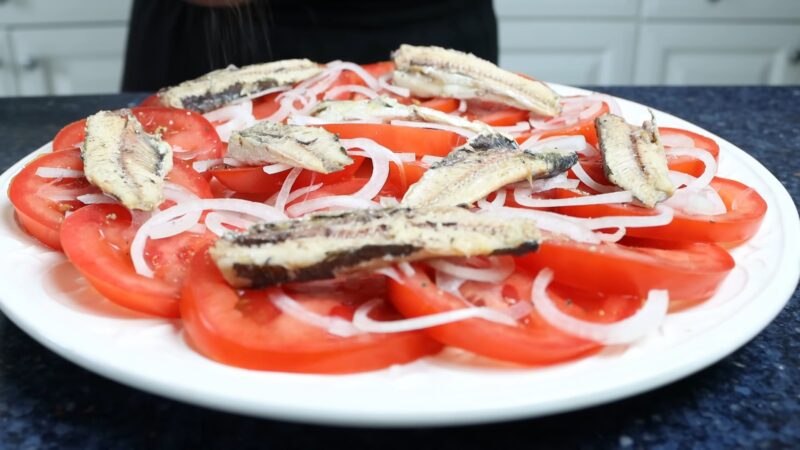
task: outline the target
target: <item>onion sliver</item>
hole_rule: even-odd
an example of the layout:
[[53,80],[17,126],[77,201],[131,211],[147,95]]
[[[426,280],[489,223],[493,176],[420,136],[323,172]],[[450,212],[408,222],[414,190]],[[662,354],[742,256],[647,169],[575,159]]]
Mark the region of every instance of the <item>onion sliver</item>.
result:
[[690,137],[683,134],[677,133],[669,133],[660,132],[660,139],[662,143],[665,147],[676,147],[691,148],[695,146],[694,140]]
[[427,264],[439,271],[467,280],[491,283],[498,283],[504,280],[513,273],[515,266],[513,258],[493,258],[492,267],[486,268],[476,268],[458,264],[442,259],[432,259],[427,261]]
[[64,168],[48,167],[38,167],[35,173],[36,176],[43,178],[53,178],[57,179],[66,178],[81,178],[85,176],[83,171],[71,169]]
[[207,171],[212,167],[223,164],[225,160],[221,159],[210,159],[206,160],[193,161],[192,168],[199,173],[203,173]]
[[470,139],[476,135],[476,133],[472,131],[459,127],[450,125],[426,122],[420,122],[401,120],[392,120],[390,125],[411,127],[418,128],[434,129],[448,131],[455,133]]
[[717,171],[717,163],[713,156],[707,151],[695,148],[683,148],[678,147],[672,148],[667,152],[668,155],[689,156],[702,161],[705,165],[705,170],[697,179],[689,183],[686,187],[688,189],[701,189],[709,185]]
[[410,89],[402,87],[393,85],[388,83],[388,79],[392,77],[392,73],[388,73],[378,78],[378,82],[381,89],[395,94],[402,97],[410,97]]
[[335,336],[348,337],[363,333],[362,331],[355,327],[349,322],[339,317],[329,316],[324,316],[316,313],[305,308],[298,302],[281,291],[270,292],[269,297],[273,304],[282,312],[300,321],[318,328],[324,329]]
[[378,94],[373,90],[363,86],[359,85],[341,85],[333,88],[329,90],[325,93],[324,98],[326,100],[334,99],[338,96],[342,94],[352,92],[364,95],[372,99],[378,97]]
[[669,296],[667,290],[651,290],[645,303],[635,314],[618,322],[605,324],[590,322],[575,318],[561,311],[547,293],[547,288],[553,278],[553,271],[547,268],[541,270],[534,280],[532,291],[532,296],[535,307],[540,316],[551,325],[568,334],[607,345],[628,344],[637,341],[658,328],[666,316],[669,304]]
[[534,199],[529,196],[532,191],[518,188],[514,190],[514,197],[516,202],[521,205],[529,207],[552,207],[573,206],[592,205],[605,204],[628,203],[633,201],[633,197],[630,191],[623,191],[593,195],[561,199]]
[[373,273],[383,275],[390,278],[399,283],[403,283],[398,271],[391,267],[384,267],[374,270]]
[[131,258],[136,272],[141,275],[152,278],[154,273],[144,258],[144,253],[146,242],[154,227],[169,222],[190,212],[202,212],[206,210],[222,210],[246,214],[263,221],[286,220],[286,216],[272,207],[261,203],[232,198],[224,199],[198,199],[180,203],[154,214],[139,227],[131,243]]
[[112,197],[102,193],[91,193],[77,196],[77,200],[87,205],[92,204],[114,204],[119,202]]
[[375,91],[380,90],[380,85],[377,79],[368,72],[361,66],[351,62],[334,61],[328,64],[328,67],[334,70],[348,70],[355,73],[366,83],[368,87]]
[[204,118],[211,122],[226,122],[239,119],[247,119],[252,118],[253,106],[252,101],[248,100],[230,104],[207,113],[203,114]]
[[298,168],[293,168],[288,175],[283,184],[276,198],[275,203],[275,208],[279,211],[284,211],[292,188],[295,182],[301,173],[302,169]]
[[[461,286],[468,280],[437,270],[435,273],[435,282],[438,289],[451,294],[459,298],[464,299],[460,291]],[[472,306],[470,303],[468,306]]]
[[672,222],[674,215],[673,209],[667,206],[659,205],[655,208],[658,214],[641,216],[608,216],[595,218],[585,219],[582,222],[585,226],[593,230],[609,228],[619,228],[623,227],[632,228],[637,228],[661,226],[666,225]]
[[292,217],[298,217],[316,211],[328,208],[355,209],[376,208],[382,205],[373,201],[360,198],[349,195],[334,195],[336,196],[320,197],[291,205],[286,210],[287,214]]
[[545,149],[556,149],[579,152],[583,151],[588,146],[584,136],[580,135],[575,136],[556,136],[537,141],[533,141],[530,145],[526,145],[530,139],[525,141],[519,148],[535,153]]
[[717,191],[710,186],[707,186],[699,190],[683,188],[676,190],[673,194],[664,204],[672,207],[686,214],[708,216],[719,215],[727,213],[727,207]]
[[615,192],[620,190],[617,186],[601,184],[594,180],[584,169],[579,161],[571,167],[573,172],[579,180],[592,189],[601,193]]
[[534,210],[525,208],[501,207],[491,207],[482,209],[482,213],[488,213],[500,217],[521,217],[534,219],[538,228],[550,232],[564,235],[578,242],[593,243],[599,243],[600,240],[593,231],[584,226],[579,219],[547,211]]
[[426,155],[422,157],[420,161],[424,164],[429,166],[438,162],[445,158],[437,156],[430,155]]
[[530,129],[530,125],[527,121],[523,121],[511,126],[497,126],[493,127],[496,131],[508,133],[521,133],[526,131]]
[[292,169],[292,166],[282,163],[273,163],[275,164],[264,165],[262,169],[264,173],[269,174],[274,174],[283,172]]
[[219,212],[209,212],[204,219],[205,226],[212,232],[218,236],[221,236],[230,230],[224,226],[225,223],[241,229],[246,229],[253,225],[255,222],[236,216]]
[[394,162],[399,168],[403,166],[402,161],[398,155],[386,148],[369,139],[363,138],[357,138],[353,139],[343,139],[339,142],[346,148],[359,148],[365,151],[372,161],[372,174],[368,182],[357,192],[352,195],[360,199],[370,200],[379,194],[381,190],[386,183],[389,173],[389,161]]
[[375,321],[368,316],[371,310],[382,303],[382,299],[373,299],[361,305],[355,312],[353,320],[353,326],[360,330],[372,333],[394,333],[420,330],[464,320],[477,318],[511,326],[518,325],[514,319],[503,313],[487,307],[470,307],[408,319],[392,321]]

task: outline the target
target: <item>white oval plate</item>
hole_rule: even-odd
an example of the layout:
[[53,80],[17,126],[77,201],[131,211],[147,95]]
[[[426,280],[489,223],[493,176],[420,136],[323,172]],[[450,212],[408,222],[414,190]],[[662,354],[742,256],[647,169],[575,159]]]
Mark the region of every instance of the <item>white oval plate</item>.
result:
[[[732,252],[738,264],[714,298],[686,312],[669,315],[659,332],[629,347],[608,349],[602,353],[579,361],[546,368],[531,368],[483,363],[453,350],[406,365],[358,375],[324,376],[249,371],[214,363],[190,349],[182,339],[180,322],[140,316],[109,303],[87,285],[60,253],[47,250],[20,231],[13,219],[13,209],[5,195],[0,201],[0,306],[5,314],[28,334],[53,351],[83,367],[124,384],[181,401],[242,414],[307,422],[363,426],[393,426],[467,424],[546,415],[591,406],[650,390],[686,376],[716,362],[749,341],[773,319],[790,298],[800,276],[800,221],[790,196],[775,177],[744,151],[696,126],[656,110],[659,125],[684,128],[714,137],[721,146],[719,173],[755,188],[770,206],[760,231],[751,241]],[[625,118],[634,124],[649,117],[647,107],[620,99]],[[0,191],[6,193],[10,179],[35,155],[28,156],[0,177]],[[565,95],[586,94],[583,90],[553,84],[555,89]]]

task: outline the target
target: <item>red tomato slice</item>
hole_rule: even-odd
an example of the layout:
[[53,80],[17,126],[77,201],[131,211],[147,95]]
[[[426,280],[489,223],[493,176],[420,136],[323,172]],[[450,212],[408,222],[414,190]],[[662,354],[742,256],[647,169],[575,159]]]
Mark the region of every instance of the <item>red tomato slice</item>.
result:
[[[227,284],[206,251],[200,251],[193,259],[184,288],[181,304],[181,314],[189,337],[196,348],[211,359],[227,364],[251,369],[311,373],[353,373],[380,369],[395,364],[402,364],[439,351],[442,346],[420,332],[412,332],[389,334],[367,334],[348,337],[339,337],[283,314],[272,305],[268,298],[270,290],[244,291],[241,295]],[[342,316],[342,309],[350,311],[359,304],[349,295],[338,295],[334,292],[291,294],[306,308],[325,315]],[[382,319],[396,319],[400,316],[388,307],[381,312]]]
[[[14,207],[19,222],[29,234],[49,247],[57,250],[61,249],[59,229],[67,212],[72,212],[84,206],[79,200],[61,200],[60,198],[76,197],[83,194],[100,193],[99,189],[93,186],[84,178],[66,178],[62,180],[43,178],[36,175],[37,169],[41,167],[63,168],[83,171],[83,165],[79,150],[74,149],[45,154],[28,164],[12,181],[9,187],[9,197]],[[174,161],[173,170],[168,174],[167,179],[188,188],[198,196],[209,197],[211,193],[207,182],[197,173],[181,161]]]
[[437,110],[442,112],[449,113],[457,110],[461,102],[457,99],[449,98],[434,98],[422,102],[418,105],[425,107]]
[[152,94],[144,99],[139,105],[139,106],[144,107],[163,107],[165,106],[161,103],[159,98],[157,94]]
[[423,164],[418,160],[411,162],[403,162],[402,169],[395,164],[390,164],[389,182],[400,188],[403,193],[412,185],[418,181],[427,170],[427,165]]
[[[212,169],[208,171],[222,184],[228,188],[240,193],[253,194],[272,194],[279,191],[290,171],[286,171],[273,174],[268,174],[263,171],[263,166],[255,166],[251,167],[223,167]],[[364,156],[352,156],[353,163],[347,166],[340,171],[327,174],[322,174],[307,170],[303,170],[294,183],[295,188],[320,183],[329,184],[350,178],[357,171],[364,161]]]
[[466,143],[466,139],[459,135],[448,131],[402,126],[395,126],[387,124],[330,124],[322,126],[327,130],[338,135],[340,139],[363,138],[368,138],[398,153],[414,153],[418,156],[430,155],[437,156],[445,156],[454,148]]
[[511,126],[515,125],[519,122],[528,120],[530,115],[528,111],[521,110],[514,108],[509,108],[509,109],[487,113],[476,117],[476,119],[493,126]]
[[280,108],[280,104],[277,100],[277,98],[281,93],[280,91],[253,99],[253,116],[258,120],[264,120],[272,115]]
[[534,130],[516,137],[517,142],[521,143],[528,139],[534,133],[538,134],[541,133],[540,139],[544,139],[549,137],[569,135],[583,135],[588,143],[597,147],[598,141],[595,123],[596,118],[606,113],[610,112],[608,105],[604,103],[600,110],[592,117],[580,121],[576,124],[555,129],[538,131]]
[[554,279],[557,283],[606,294],[631,295],[646,298],[651,289],[665,289],[669,291],[671,301],[707,299],[713,295],[736,263],[726,250],[714,244],[698,243],[672,243],[669,248],[636,247],[610,243],[596,244],[585,244],[557,238],[551,238],[541,244],[539,251],[516,258],[518,263],[534,273],[548,266],[554,271]]
[[[292,201],[287,203],[287,207],[294,204],[318,198],[339,195],[351,195],[357,192],[368,182],[368,178],[360,177],[355,177],[348,180],[338,182],[326,185],[317,190],[311,192]],[[397,186],[390,181],[387,182],[375,198],[384,197],[392,197],[399,200],[403,196],[403,191]]]
[[[584,356],[599,348],[598,344],[566,335],[545,323],[533,313],[529,319],[516,327],[509,326],[480,319],[471,319],[430,328],[425,330],[430,336],[444,344],[464,349],[485,356],[502,360],[531,365],[550,364]],[[439,290],[421,267],[417,264],[415,272],[412,276],[402,275],[402,282],[388,280],[389,290],[389,297],[395,307],[406,317],[418,317],[463,308],[464,301],[450,294]],[[532,277],[519,273],[507,280],[503,288],[506,292],[513,291],[516,299],[529,301]]]
[[[160,132],[165,141],[172,145],[175,158],[187,161],[214,159],[222,158],[225,152],[225,146],[220,140],[213,126],[200,114],[186,110],[158,107],[136,107],[131,109],[147,133],[153,133]],[[85,118],[65,126],[55,137],[53,143],[53,151],[59,151],[78,148],[85,138]]]
[[361,67],[374,77],[378,78],[388,73],[393,71],[395,67],[393,61],[383,61],[379,62],[362,65]]
[[91,285],[112,302],[130,309],[148,314],[165,317],[179,317],[180,290],[189,260],[199,247],[213,240],[213,235],[185,233],[168,238],[151,241],[146,250],[146,257],[154,268],[155,278],[149,278],[135,273],[130,255],[130,245],[138,227],[133,225],[130,211],[121,205],[97,204],[84,207],[66,218],[61,228],[62,244],[65,254]]
[[[753,237],[758,230],[767,210],[767,203],[755,190],[737,181],[715,177],[710,184],[720,195],[728,210],[725,214],[711,216],[701,215],[689,215],[676,210],[672,222],[664,226],[640,228],[628,228],[626,235],[661,240],[676,241],[724,243],[728,245],[735,245]],[[631,216],[644,216],[656,214],[653,210],[632,205],[607,204],[603,205],[594,205],[559,207],[558,212],[576,217]],[[576,191],[557,189],[557,198],[569,198],[581,196]]]

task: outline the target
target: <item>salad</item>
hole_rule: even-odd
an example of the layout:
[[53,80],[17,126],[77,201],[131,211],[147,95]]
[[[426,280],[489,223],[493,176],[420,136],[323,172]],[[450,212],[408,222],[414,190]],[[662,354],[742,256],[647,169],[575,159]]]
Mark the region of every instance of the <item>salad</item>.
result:
[[546,365],[584,358],[608,346],[631,344],[655,331],[667,313],[692,307],[711,297],[736,264],[727,250],[754,236],[767,210],[758,192],[740,182],[716,176],[719,147],[712,139],[686,130],[626,122],[614,98],[600,94],[562,98],[542,82],[503,70],[474,56],[440,48],[401,46],[390,61],[364,65],[338,61],[323,65],[299,59],[220,70],[163,90],[130,110],[103,111],[64,127],[53,139],[52,150],[29,163],[13,180],[8,192],[20,227],[44,245],[62,252],[97,291],[114,303],[153,316],[181,319],[191,348],[222,364],[260,370],[317,373],[353,373],[407,363],[452,346],[494,359],[528,365]]

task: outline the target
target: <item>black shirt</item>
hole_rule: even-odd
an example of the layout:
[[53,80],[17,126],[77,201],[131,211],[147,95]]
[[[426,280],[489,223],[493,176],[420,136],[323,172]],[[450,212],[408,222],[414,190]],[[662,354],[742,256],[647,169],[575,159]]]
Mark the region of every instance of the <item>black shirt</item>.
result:
[[154,91],[232,64],[239,66],[255,63],[290,58],[307,58],[321,63],[337,59],[362,63],[389,60],[391,51],[403,44],[434,45],[470,52],[493,62],[497,61],[497,26],[491,0],[380,0],[366,1],[344,0],[253,0],[247,5],[215,8],[195,6],[180,0],[135,0],[130,21],[123,85],[124,91]]

